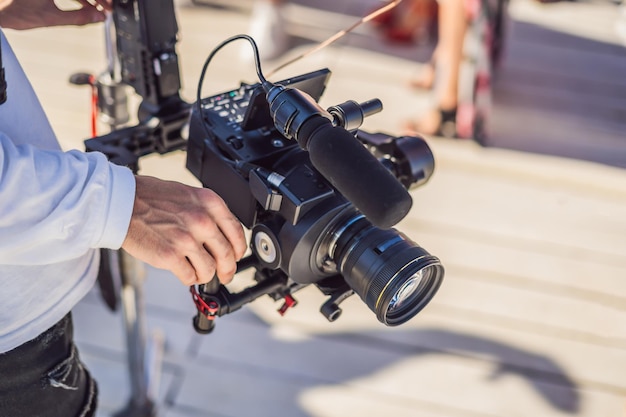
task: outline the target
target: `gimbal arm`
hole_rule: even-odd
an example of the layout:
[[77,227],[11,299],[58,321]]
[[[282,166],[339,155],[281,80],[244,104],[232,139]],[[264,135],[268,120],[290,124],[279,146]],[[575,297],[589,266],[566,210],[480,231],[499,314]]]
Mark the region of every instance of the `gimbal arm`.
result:
[[131,86],[142,99],[138,112],[139,125],[116,129],[108,134],[85,140],[86,151],[100,151],[107,155],[112,162],[130,167],[136,172],[139,158],[154,152],[163,153],[185,148],[186,142],[183,133],[183,127],[187,124],[191,105],[180,98],[181,83],[177,53],[175,49],[178,38],[178,25],[176,19],[173,0],[114,0],[112,14],[115,30],[117,56],[119,60],[121,83]]
[[122,81],[133,87],[137,94],[142,97],[145,104],[155,109],[152,114],[156,114],[171,103],[180,100],[179,93],[181,83],[179,71],[178,58],[175,48],[178,38],[178,27],[175,15],[173,0],[113,0],[113,17],[117,40],[117,51],[121,66],[121,73]]

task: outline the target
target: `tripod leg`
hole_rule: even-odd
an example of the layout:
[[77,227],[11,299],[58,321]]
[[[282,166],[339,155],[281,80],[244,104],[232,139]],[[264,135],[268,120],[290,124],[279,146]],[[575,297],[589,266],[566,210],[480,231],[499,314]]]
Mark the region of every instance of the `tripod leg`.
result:
[[143,283],[145,276],[145,265],[122,250],[117,252],[122,278],[121,300],[126,337],[128,366],[131,386],[130,400],[126,408],[118,413],[115,417],[156,417],[156,406],[153,399],[158,391],[158,383],[160,379],[163,338],[161,337],[148,340],[146,333],[147,326],[144,302]]

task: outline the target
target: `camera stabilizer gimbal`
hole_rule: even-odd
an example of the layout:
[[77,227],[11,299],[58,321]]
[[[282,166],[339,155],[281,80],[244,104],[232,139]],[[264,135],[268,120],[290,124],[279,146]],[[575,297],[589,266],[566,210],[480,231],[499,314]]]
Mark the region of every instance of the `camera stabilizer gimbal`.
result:
[[[361,104],[351,101],[324,110],[317,104],[330,74],[329,70],[321,70],[272,84],[258,71],[261,82],[253,85],[243,84],[237,89],[206,98],[199,98],[192,111],[187,150],[187,168],[208,187],[220,194],[237,217],[252,232],[251,243],[252,255],[240,264],[240,270],[254,268],[256,285],[240,293],[232,294],[224,287],[210,283],[191,290],[199,312],[194,323],[197,331],[208,332],[212,330],[215,317],[230,313],[258,297],[266,294],[284,302],[281,313],[295,303],[292,293],[312,283],[329,297],[320,310],[330,322],[341,315],[340,302],[356,292],[383,323],[390,325],[402,324],[419,312],[434,295],[443,277],[443,269],[438,260],[406,237],[390,227],[406,215],[412,202],[406,188],[423,184],[433,172],[433,156],[422,138],[411,137],[395,138],[388,135],[366,133],[358,129],[366,116],[380,111],[383,105],[376,99]],[[234,40],[248,37],[241,35],[225,41],[220,47]]]
[[[206,60],[199,83],[197,100],[192,106],[180,98],[180,79],[176,49],[178,29],[172,0],[114,0],[112,16],[107,23],[108,70],[98,77],[81,74],[72,77],[72,82],[89,84],[98,92],[96,106],[112,128],[107,134],[85,140],[86,150],[104,152],[112,162],[138,170],[138,160],[145,155],[187,149],[187,168],[207,187],[217,192],[252,235],[250,243],[252,254],[238,263],[238,272],[254,267],[256,285],[234,294],[216,280],[190,289],[197,311],[193,323],[199,333],[210,333],[217,317],[227,314],[264,295],[283,301],[282,313],[296,303],[292,293],[312,284],[329,297],[320,310],[330,322],[341,315],[340,303],[356,292],[382,323],[392,326],[402,324],[417,314],[433,298],[444,276],[440,261],[393,227],[409,212],[412,201],[407,189],[426,183],[434,170],[434,158],[426,142],[420,137],[394,137],[380,133],[372,134],[359,129],[365,117],[383,110],[378,99],[359,104],[351,101],[324,110],[317,102],[325,89],[331,71],[324,69],[275,83],[266,80],[261,71],[255,42],[243,34],[222,42]],[[206,98],[201,97],[202,82],[211,59],[223,46],[238,39],[249,41],[255,54],[259,84],[249,84]],[[137,266],[127,254],[103,251],[101,288],[111,288],[112,278],[120,268],[122,284],[132,286],[134,297],[123,304],[142,303]],[[130,366],[143,370],[141,316],[127,321]],[[137,125],[127,127],[125,86],[131,86],[141,98]],[[147,390],[140,380],[129,409],[136,408],[138,392]],[[114,308],[117,295],[108,293],[107,303]]]

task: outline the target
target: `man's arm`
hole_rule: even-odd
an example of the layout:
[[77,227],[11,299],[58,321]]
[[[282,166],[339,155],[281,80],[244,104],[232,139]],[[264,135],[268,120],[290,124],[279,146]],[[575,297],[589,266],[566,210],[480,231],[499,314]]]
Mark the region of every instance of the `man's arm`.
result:
[[9,137],[0,132],[0,264],[15,265],[46,265],[80,257],[90,249],[101,247],[117,249],[125,238],[133,206],[135,180],[130,170],[110,164],[102,154],[88,154],[77,151],[42,150],[29,145],[15,145]]
[[234,275],[237,261],[244,255],[247,246],[242,226],[218,195],[210,190],[144,176],[133,176],[130,170],[110,163],[101,153],[45,151],[26,145],[15,146],[6,135],[0,135],[0,264],[17,265],[35,264],[42,265],[79,257],[92,248],[123,248],[133,256],[156,267],[169,270],[186,285],[206,283],[216,274],[222,283],[228,283]]

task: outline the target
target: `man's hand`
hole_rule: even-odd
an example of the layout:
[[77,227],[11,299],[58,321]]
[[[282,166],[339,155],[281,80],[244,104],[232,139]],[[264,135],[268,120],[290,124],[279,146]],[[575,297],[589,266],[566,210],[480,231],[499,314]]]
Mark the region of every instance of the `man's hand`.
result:
[[75,0],[77,8],[70,10],[64,10],[58,7],[54,0],[0,0],[0,27],[21,30],[50,26],[71,25],[84,25],[105,20],[104,10],[111,10],[111,0]]
[[247,246],[242,226],[220,197],[209,189],[192,187],[175,182],[166,181],[144,176],[136,176],[136,194],[133,212],[127,236],[122,246],[129,254],[158,268],[167,269],[174,273],[187,286],[209,282],[216,274],[221,282],[225,284],[231,281],[236,269],[236,262],[244,255]]

